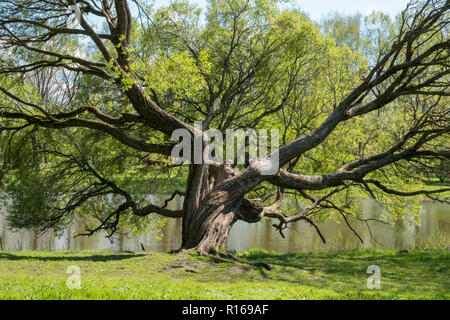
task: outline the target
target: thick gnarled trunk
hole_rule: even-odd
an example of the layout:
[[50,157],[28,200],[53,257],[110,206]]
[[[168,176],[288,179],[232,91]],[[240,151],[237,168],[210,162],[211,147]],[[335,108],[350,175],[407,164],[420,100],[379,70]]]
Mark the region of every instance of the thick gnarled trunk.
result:
[[188,232],[184,238],[183,237],[182,249],[192,249],[194,248],[201,254],[217,253],[220,249],[225,249],[229,232],[236,219],[236,214],[233,212],[221,212],[216,215],[212,214],[206,217],[205,221],[195,228],[191,228],[191,232]]
[[187,213],[183,220],[183,238],[182,249],[189,249],[196,248],[199,253],[215,253],[226,247],[226,241],[230,229],[238,217],[237,213],[241,203],[241,199],[230,192],[212,189],[204,198],[199,201],[198,206],[192,208],[192,211]]
[[189,180],[189,184],[188,188],[190,192],[186,197],[184,205],[185,215],[183,219],[182,249],[195,249],[201,254],[215,253],[222,249],[226,248],[227,237],[232,226],[239,219],[242,214],[242,203],[248,204],[248,201],[244,199],[242,189],[233,183],[227,183],[232,178],[240,172],[236,169],[227,165],[222,165],[214,167],[203,165],[197,165],[192,168]]

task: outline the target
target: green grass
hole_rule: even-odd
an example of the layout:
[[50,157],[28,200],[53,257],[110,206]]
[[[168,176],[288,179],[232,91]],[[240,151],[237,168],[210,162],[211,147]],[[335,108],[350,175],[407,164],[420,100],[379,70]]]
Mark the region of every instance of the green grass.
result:
[[[280,255],[259,250],[251,250],[240,255],[250,260],[262,260],[275,267],[270,271],[246,265],[238,265],[212,262],[208,259],[189,254],[174,255],[163,253],[145,254],[92,250],[88,251],[60,251],[0,252],[0,299],[450,299],[450,252],[437,250],[417,251],[401,254],[396,251],[364,250],[340,252]],[[378,265],[381,269],[381,290],[369,290],[365,287],[368,276],[366,272],[368,265]],[[67,267],[77,265],[81,271],[81,289],[67,289]]]

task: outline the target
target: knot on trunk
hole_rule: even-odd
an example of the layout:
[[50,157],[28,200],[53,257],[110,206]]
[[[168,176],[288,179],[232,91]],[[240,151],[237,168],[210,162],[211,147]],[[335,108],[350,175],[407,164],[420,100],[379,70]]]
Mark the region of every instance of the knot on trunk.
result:
[[243,199],[240,206],[238,214],[240,219],[250,223],[255,222],[257,222],[261,220],[264,214],[263,212],[264,208],[263,204],[261,200],[262,199]]
[[239,169],[235,168],[232,165],[224,163],[226,164],[215,165],[217,166],[211,165],[209,167],[209,171],[211,175],[215,177],[215,184],[218,184],[226,180],[239,174],[240,173]]

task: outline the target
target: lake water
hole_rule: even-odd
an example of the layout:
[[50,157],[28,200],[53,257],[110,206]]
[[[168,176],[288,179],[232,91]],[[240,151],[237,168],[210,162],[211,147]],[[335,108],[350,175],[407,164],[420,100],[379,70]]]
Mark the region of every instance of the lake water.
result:
[[[285,239],[272,227],[273,219],[253,224],[238,221],[231,229],[228,241],[228,249],[243,250],[254,248],[259,248],[280,253],[347,250],[362,248],[403,249],[436,247],[450,250],[450,205],[431,202],[425,202],[421,213],[419,226],[413,226],[402,223],[391,226],[375,222],[370,222],[373,240],[362,222],[357,221],[355,226],[365,243],[361,243],[345,224],[328,221],[317,224],[328,242],[324,245],[314,229],[301,220],[284,231]],[[0,250],[14,251],[19,250],[95,249],[128,250],[132,251],[141,250],[141,243],[147,251],[164,252],[179,248],[181,241],[181,219],[169,219],[168,223],[162,228],[162,240],[150,234],[131,238],[116,236],[112,244],[102,233],[89,237],[81,237],[73,238],[72,230],[79,230],[83,227],[78,223],[74,223],[65,230],[64,235],[58,238],[50,232],[38,235],[32,231],[13,232],[8,229],[4,214],[0,207]],[[380,210],[377,204],[368,200],[361,200],[361,207],[362,215],[366,218],[376,218],[380,216]],[[182,199],[178,197],[167,206],[173,209],[182,207]]]

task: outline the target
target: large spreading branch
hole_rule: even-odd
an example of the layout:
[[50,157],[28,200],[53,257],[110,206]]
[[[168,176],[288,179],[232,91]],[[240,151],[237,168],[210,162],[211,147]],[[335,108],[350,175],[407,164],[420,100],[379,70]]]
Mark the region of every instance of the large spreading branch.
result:
[[[433,91],[434,97],[446,96],[449,83],[439,80],[445,80],[450,71],[446,66],[450,60],[449,52],[450,40],[441,39],[436,43],[431,45],[422,53],[414,55],[413,46],[426,45],[421,40],[424,36],[429,37],[428,33],[436,34],[440,31],[444,37],[448,37],[445,29],[450,23],[448,12],[450,8],[450,1],[446,0],[445,3],[429,0],[423,5],[422,10],[417,11],[412,18],[408,18],[409,10],[404,10],[403,19],[412,21],[408,31],[401,32],[388,51],[381,56],[378,63],[368,73],[364,80],[348,95],[338,104],[328,118],[314,131],[281,147],[277,152],[279,156],[279,166],[283,167],[287,163],[319,145],[332,133],[339,124],[353,118],[387,106],[399,97],[417,94],[417,90],[427,90],[438,87],[442,88],[443,95],[438,91]],[[319,176],[306,176],[287,173],[282,170],[275,176],[261,176],[260,171],[264,162],[271,161],[273,154],[250,166],[241,174],[228,181],[226,188],[232,188],[232,184],[241,189],[243,194],[247,193],[262,181],[267,180],[284,188],[303,189],[322,189],[336,186],[345,180],[359,180],[368,173],[400,160],[423,155],[417,149],[426,142],[448,133],[449,126],[435,133],[430,132],[424,133],[415,146],[397,154],[389,150],[386,154],[378,155],[379,159],[353,172],[338,172],[331,174]],[[386,89],[374,96],[369,94],[375,89],[380,90],[382,83]],[[242,181],[252,179],[254,183],[246,183]],[[372,101],[366,103],[367,98]]]
[[[448,188],[431,191],[423,190],[408,192],[394,190],[368,175],[388,166],[419,159],[449,159],[449,151],[431,148],[431,143],[449,135],[448,114],[434,120],[431,112],[425,112],[407,134],[397,141],[387,150],[348,162],[334,172],[320,175],[305,175],[294,172],[296,165],[306,153],[320,145],[343,123],[387,107],[394,102],[410,96],[444,98],[449,96],[448,85],[450,58],[450,42],[448,35],[450,0],[412,1],[402,15],[398,35],[350,93],[335,102],[329,115],[319,126],[283,145],[276,153],[249,165],[242,171],[228,165],[190,164],[183,210],[175,211],[153,205],[139,208],[130,195],[111,181],[107,180],[86,164],[82,166],[126,201],[109,214],[93,232],[106,228],[115,232],[121,214],[130,209],[138,217],[154,213],[169,217],[186,217],[187,212],[192,213],[191,226],[183,226],[183,232],[195,231],[200,225],[210,223],[219,216],[236,212],[240,219],[253,223],[267,217],[280,220],[277,228],[281,233],[288,223],[304,220],[312,225],[325,240],[311,217],[317,208],[338,210],[348,224],[346,211],[332,203],[330,197],[354,184],[362,184],[372,196],[371,184],[386,193],[404,196],[427,195],[448,191]],[[167,105],[162,106],[155,90],[148,94],[140,76],[133,71],[131,52],[133,17],[127,0],[100,1],[59,0],[54,3],[39,1],[30,8],[32,15],[26,15],[27,4],[6,1],[0,9],[0,42],[3,49],[17,48],[29,54],[38,56],[37,61],[25,62],[16,60],[0,68],[0,73],[6,76],[30,73],[48,68],[59,68],[99,77],[101,81],[112,81],[135,111],[112,116],[100,107],[84,106],[56,113],[48,110],[47,106],[28,101],[4,87],[0,87],[3,96],[9,103],[0,107],[0,118],[15,120],[12,125],[1,126],[0,130],[20,130],[33,126],[56,129],[79,127],[102,131],[127,146],[143,152],[167,155],[171,153],[172,145],[151,143],[134,138],[124,127],[138,123],[142,128],[159,131],[168,139],[176,129],[186,129],[193,135],[202,135]],[[284,110],[293,96],[302,94],[300,83],[314,77],[314,73],[301,75],[304,65],[309,63],[316,57],[297,55],[284,71],[289,75],[280,81],[274,75],[279,69],[270,70],[262,68],[271,61],[280,44],[271,38],[247,46],[243,40],[258,28],[252,26],[239,30],[240,20],[250,8],[245,4],[238,10],[233,10],[230,36],[218,58],[217,74],[210,75],[200,72],[205,81],[205,101],[195,101],[189,97],[181,99],[204,117],[203,130],[217,120],[222,131],[237,122],[236,126],[258,125],[266,118]],[[283,190],[296,190],[313,203],[294,216],[287,216],[280,211],[282,196],[272,206],[264,206],[261,200],[243,198],[264,181]],[[60,36],[84,36],[94,44],[100,58],[95,62],[45,45]],[[81,29],[65,27],[67,5],[79,5]],[[110,33],[99,33],[88,21],[87,15],[94,15],[106,21]],[[200,66],[200,52],[185,36],[181,41]],[[271,175],[262,175],[262,169],[277,158],[280,171]],[[333,189],[324,196],[317,198],[306,194],[304,190],[320,190]],[[269,88],[282,82],[287,84],[274,99]],[[239,61],[240,45],[250,52],[248,61]],[[269,75],[259,87],[252,87],[260,72]],[[255,110],[241,112],[247,104],[255,105]],[[104,190],[95,190],[88,194],[93,196],[103,194]],[[268,30],[271,26],[258,26],[260,34]],[[250,121],[243,121],[252,114],[258,114]],[[234,218],[230,215],[225,222],[231,224]],[[151,88],[153,83],[144,83]],[[26,34],[32,30],[35,35]]]
[[157,153],[165,155],[171,155],[172,145],[156,144],[147,143],[136,139],[128,135],[123,131],[107,122],[120,122],[125,121],[126,116],[119,118],[112,118],[99,114],[99,116],[108,121],[93,120],[76,117],[71,117],[67,119],[59,119],[63,116],[60,114],[47,114],[48,117],[43,117],[31,115],[26,113],[5,111],[0,110],[0,116],[7,119],[13,119],[24,120],[27,124],[47,128],[59,129],[68,128],[73,128],[77,127],[86,128],[97,130],[108,134],[120,142],[135,149],[151,153]]

